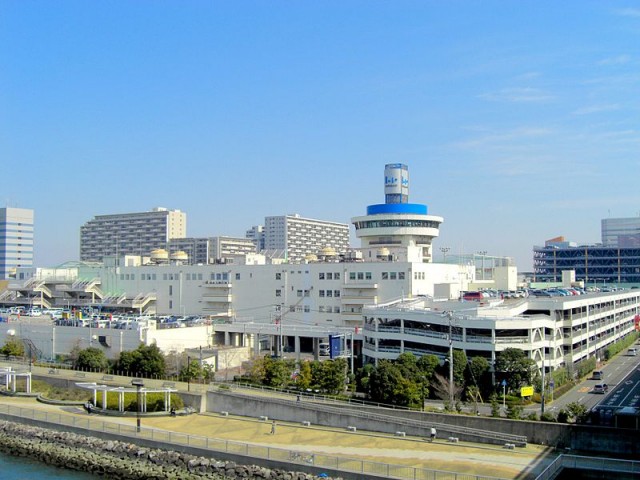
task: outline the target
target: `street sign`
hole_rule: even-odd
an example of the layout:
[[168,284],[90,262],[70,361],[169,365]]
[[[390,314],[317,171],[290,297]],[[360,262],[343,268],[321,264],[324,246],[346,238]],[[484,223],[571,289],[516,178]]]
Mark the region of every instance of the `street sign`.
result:
[[507,384],[506,380],[503,380],[501,383],[501,384],[504,388]]
[[521,387],[521,397],[528,397],[533,395],[534,391],[534,390],[533,386],[524,386],[526,387]]

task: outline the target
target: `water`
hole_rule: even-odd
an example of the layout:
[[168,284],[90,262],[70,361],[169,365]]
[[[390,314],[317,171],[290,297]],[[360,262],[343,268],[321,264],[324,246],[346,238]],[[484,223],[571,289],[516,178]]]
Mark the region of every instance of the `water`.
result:
[[35,479],[42,480],[94,480],[98,477],[85,473],[61,469],[24,457],[14,457],[0,453],[0,480],[31,480]]

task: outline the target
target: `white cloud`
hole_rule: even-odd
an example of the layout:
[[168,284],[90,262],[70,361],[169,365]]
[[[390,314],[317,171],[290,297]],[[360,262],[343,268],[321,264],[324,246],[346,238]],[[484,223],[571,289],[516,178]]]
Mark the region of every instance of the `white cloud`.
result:
[[616,65],[621,65],[629,63],[631,60],[631,56],[627,54],[622,54],[615,56],[606,58],[601,60],[596,63],[601,66]]
[[580,108],[572,112],[573,115],[585,115],[602,112],[619,110],[620,106],[617,104],[605,104],[603,105],[596,105],[585,107]]
[[482,99],[492,101],[500,101],[522,103],[544,102],[552,100],[553,96],[539,89],[524,87],[517,88],[507,88],[494,92],[485,93],[477,96]]
[[626,8],[624,9],[619,9],[615,10],[615,13],[622,16],[635,17],[640,17],[640,9],[630,8]]

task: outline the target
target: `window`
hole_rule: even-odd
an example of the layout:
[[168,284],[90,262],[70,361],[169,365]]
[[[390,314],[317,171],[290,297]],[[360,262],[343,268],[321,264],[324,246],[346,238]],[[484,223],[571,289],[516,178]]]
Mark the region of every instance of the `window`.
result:
[[329,272],[325,275],[327,275],[327,280],[332,280],[333,276],[334,275],[330,272]]
[[372,275],[371,272],[366,272],[365,276],[366,280],[370,280],[372,279]]
[[308,290],[304,290],[304,295],[305,297],[309,297],[310,295],[310,291]]
[[236,273],[235,276],[235,280],[240,280],[241,278],[240,273]]
[[171,296],[173,293],[173,286],[171,285],[169,285],[169,295]]
[[398,272],[398,279],[401,280],[405,280],[405,272]]
[[335,280],[339,280],[340,278],[340,274],[341,273],[338,272],[334,273],[334,278]]
[[364,273],[362,272],[358,272],[357,275],[357,279],[359,280],[363,280],[364,278]]
[[323,306],[319,306],[318,309],[319,312],[322,313],[325,311],[325,307]]
[[324,280],[325,278],[325,274],[321,272],[320,274],[319,272],[319,280]]
[[390,272],[390,279],[392,280],[396,280],[397,278],[397,273],[395,272]]
[[324,297],[325,295],[325,291],[323,290],[319,290],[319,297]]
[[310,307],[307,305],[305,305],[304,308],[304,312],[309,313],[310,311]]
[[278,271],[275,275],[275,279],[277,280],[281,280],[282,276],[283,275],[279,272]]
[[212,273],[210,275],[210,280],[215,280],[215,275],[216,274]]
[[340,290],[334,290],[334,297],[340,297]]
[[297,290],[297,295],[298,297],[302,297],[303,293],[303,291],[301,290]]
[[326,296],[328,297],[332,297],[332,292],[333,294],[332,290],[327,290],[326,292]]
[[389,276],[388,272],[382,272],[382,280],[388,280]]
[[282,296],[282,292],[281,289],[276,289],[275,291],[275,295],[276,297],[280,297]]
[[173,307],[173,301],[171,300],[169,300],[169,309],[172,309]]
[[356,273],[351,271],[349,276],[350,280],[356,280]]
[[334,313],[340,313],[340,308],[341,307],[338,306],[334,307]]
[[156,275],[154,272],[152,275],[152,280],[156,281],[154,280],[156,280]]
[[201,274],[198,274],[198,280],[202,281],[203,279],[203,274],[199,273]]

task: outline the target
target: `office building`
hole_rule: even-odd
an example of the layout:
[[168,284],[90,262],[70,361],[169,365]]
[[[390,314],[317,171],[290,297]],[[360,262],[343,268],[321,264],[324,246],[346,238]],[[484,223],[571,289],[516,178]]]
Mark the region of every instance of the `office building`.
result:
[[252,227],[246,231],[245,236],[247,239],[251,239],[254,243],[256,252],[260,252],[265,250],[264,226],[260,225]]
[[264,250],[268,252],[280,252],[284,259],[290,263],[302,263],[307,256],[317,254],[325,249],[330,249],[338,255],[343,254],[349,249],[349,225],[341,223],[304,218],[297,214],[265,217],[264,234]]
[[607,284],[640,284],[640,245],[636,247],[612,245],[579,245],[574,242],[568,242],[562,237],[559,237],[546,241],[544,246],[534,246],[533,253],[534,282],[562,282],[563,272],[574,271],[576,281],[584,282],[585,286],[603,286]]
[[16,208],[7,207],[5,208],[0,208],[0,279],[5,279],[14,275],[17,268],[26,267],[31,267],[33,263],[34,231],[34,211],[30,209]]
[[176,210],[169,210],[165,208],[155,208],[151,211],[146,212],[104,215],[99,215],[82,226],[80,233],[80,260],[101,262],[105,256],[137,255],[142,256],[149,255],[154,249],[166,249],[169,241],[173,239],[186,237],[186,213]]
[[631,217],[627,218],[609,218],[601,220],[601,226],[602,244],[607,247],[640,247],[640,217]]

